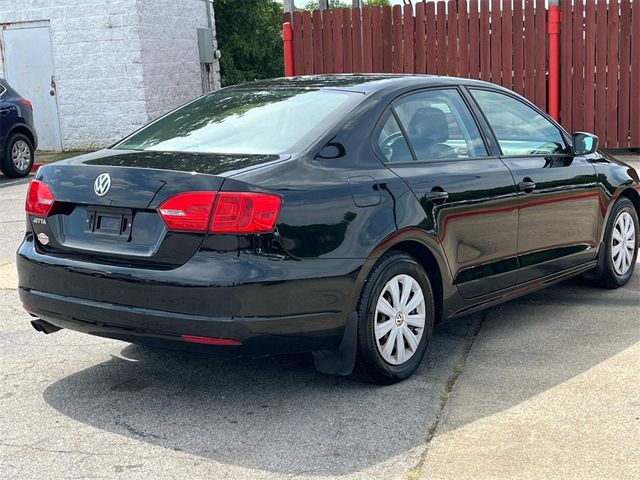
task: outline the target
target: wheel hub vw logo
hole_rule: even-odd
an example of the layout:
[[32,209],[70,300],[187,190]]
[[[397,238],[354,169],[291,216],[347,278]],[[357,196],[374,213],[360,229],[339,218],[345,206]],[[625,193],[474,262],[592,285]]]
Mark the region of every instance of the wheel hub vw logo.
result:
[[109,174],[105,172],[99,175],[96,179],[94,183],[94,192],[99,196],[104,196],[109,191],[111,184],[111,179]]

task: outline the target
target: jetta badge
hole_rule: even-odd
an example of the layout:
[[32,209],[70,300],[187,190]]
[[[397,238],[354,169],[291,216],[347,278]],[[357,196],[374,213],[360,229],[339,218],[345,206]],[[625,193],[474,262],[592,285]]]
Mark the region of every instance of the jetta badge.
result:
[[99,175],[96,179],[94,183],[94,192],[99,196],[103,196],[107,194],[110,188],[111,184],[111,179],[109,174],[105,172]]

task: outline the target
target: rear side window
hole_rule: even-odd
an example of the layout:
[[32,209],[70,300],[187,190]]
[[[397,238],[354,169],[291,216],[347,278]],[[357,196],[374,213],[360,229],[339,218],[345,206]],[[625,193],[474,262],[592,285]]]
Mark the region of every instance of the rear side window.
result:
[[385,121],[378,135],[378,146],[384,157],[387,162],[405,162],[414,161],[405,138],[393,114],[389,112]]
[[459,92],[454,89],[443,89],[420,92],[403,97],[394,103],[394,108],[407,134],[408,140],[412,147],[418,160],[457,159],[487,156],[487,151],[477,126],[469,110]]
[[568,151],[559,129],[542,115],[524,103],[508,95],[493,91],[472,89],[471,93],[482,110],[494,132],[502,151],[505,156],[530,156],[557,154],[562,154]]
[[115,149],[208,153],[245,154],[277,154],[290,152],[294,145],[314,140],[363,98],[360,93],[332,90],[284,89],[263,90],[237,89],[225,89],[202,97],[170,113],[116,145]]

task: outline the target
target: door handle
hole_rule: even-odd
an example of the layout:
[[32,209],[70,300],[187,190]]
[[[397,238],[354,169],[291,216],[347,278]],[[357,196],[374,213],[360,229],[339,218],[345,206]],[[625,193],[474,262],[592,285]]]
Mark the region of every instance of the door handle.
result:
[[536,184],[528,177],[526,177],[517,186],[519,191],[525,192],[526,193],[530,193],[536,188]]
[[446,191],[439,187],[434,187],[430,192],[425,193],[425,199],[432,202],[436,204],[444,203],[448,199],[449,195]]

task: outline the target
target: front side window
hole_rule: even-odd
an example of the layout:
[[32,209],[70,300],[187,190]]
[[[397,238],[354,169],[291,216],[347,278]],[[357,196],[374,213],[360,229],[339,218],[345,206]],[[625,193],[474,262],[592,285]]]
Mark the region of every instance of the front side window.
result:
[[498,142],[505,156],[549,155],[566,153],[567,149],[563,138],[558,128],[542,115],[524,103],[508,95],[493,91],[472,89],[471,93],[482,110],[494,132]]
[[118,149],[206,153],[243,154],[280,154],[290,151],[293,146],[304,140],[309,141],[326,131],[329,125],[349,111],[362,98],[361,94],[343,91],[296,89],[255,90],[243,89],[225,89],[202,97],[172,112],[127,138],[114,147]]
[[408,139],[415,153],[417,160],[432,160],[480,157],[488,155],[477,125],[458,91],[454,89],[443,89],[420,92],[403,97],[394,103],[394,108],[407,134]]

